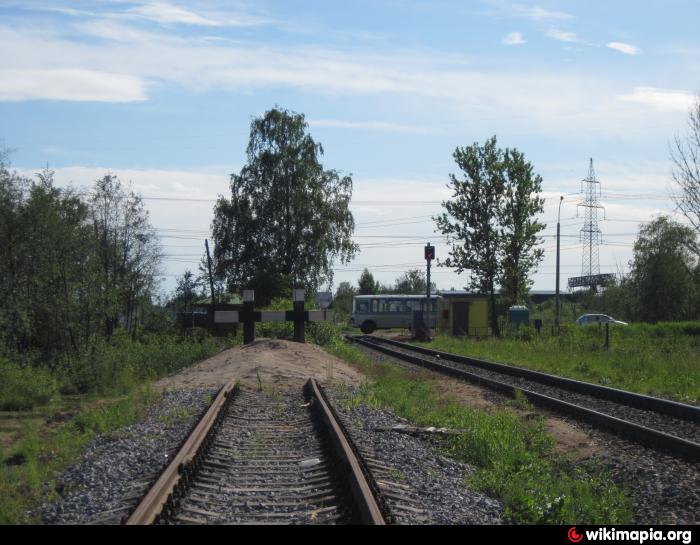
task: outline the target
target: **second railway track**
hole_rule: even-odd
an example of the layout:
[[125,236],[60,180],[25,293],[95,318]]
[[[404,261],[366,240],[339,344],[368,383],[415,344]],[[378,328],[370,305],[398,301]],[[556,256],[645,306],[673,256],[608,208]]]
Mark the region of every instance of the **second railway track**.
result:
[[391,340],[368,336],[346,336],[349,340],[396,358],[448,375],[470,381],[509,395],[517,389],[535,404],[582,419],[658,449],[696,462],[700,460],[700,408],[596,385],[523,369],[431,350]]
[[257,391],[240,389],[230,384],[224,388],[176,457],[129,518],[127,524],[165,523],[170,524],[359,524],[385,524],[388,512],[367,467],[350,441],[318,385],[310,379],[302,392],[271,395]]

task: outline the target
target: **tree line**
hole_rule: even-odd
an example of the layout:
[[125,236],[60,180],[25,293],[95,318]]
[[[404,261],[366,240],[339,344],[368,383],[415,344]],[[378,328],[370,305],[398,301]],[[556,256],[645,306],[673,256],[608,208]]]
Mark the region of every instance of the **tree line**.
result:
[[149,221],[147,212],[140,198],[122,185],[116,177],[108,174],[96,182],[88,195],[80,195],[75,189],[55,187],[52,171],[46,169],[30,179],[11,169],[7,152],[0,153],[0,296],[0,341],[2,350],[17,353],[33,352],[44,358],[59,354],[76,353],[88,350],[98,337],[111,337],[119,326],[132,334],[143,321],[154,294],[161,253],[157,236]]

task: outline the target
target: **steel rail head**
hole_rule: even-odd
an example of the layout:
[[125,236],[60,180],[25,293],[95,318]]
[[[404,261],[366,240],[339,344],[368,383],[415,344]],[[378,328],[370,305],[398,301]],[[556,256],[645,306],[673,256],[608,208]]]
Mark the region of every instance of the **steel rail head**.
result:
[[125,525],[144,525],[153,524],[172,501],[173,491],[187,478],[188,466],[192,463],[210,431],[216,422],[232,393],[238,390],[236,380],[232,379],[221,388],[218,394],[205,414],[195,427],[171,461],[126,521]]
[[597,411],[525,389],[517,388],[512,385],[471,373],[465,370],[427,360],[418,356],[404,353],[357,336],[347,336],[349,340],[399,359],[413,363],[436,372],[482,385],[513,397],[517,389],[528,399],[538,405],[595,423],[612,431],[649,446],[657,450],[662,450],[687,459],[694,463],[700,460],[700,444],[608,415]]
[[363,523],[369,525],[385,525],[386,521],[364,473],[362,466],[355,453],[350,440],[337,420],[333,410],[316,381],[311,377],[306,384],[316,401],[317,408],[322,419],[326,425],[334,447],[341,459],[346,461],[349,468],[348,476],[351,486],[351,490]]

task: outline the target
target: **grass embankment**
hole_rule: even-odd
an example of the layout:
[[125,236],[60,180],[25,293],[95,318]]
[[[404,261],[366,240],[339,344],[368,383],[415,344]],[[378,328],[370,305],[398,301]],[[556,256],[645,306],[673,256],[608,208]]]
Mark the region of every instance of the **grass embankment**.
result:
[[457,400],[438,391],[433,380],[387,365],[374,365],[363,352],[339,339],[325,344],[329,352],[359,366],[372,379],[362,386],[358,394],[348,399],[348,403],[364,403],[375,408],[386,408],[420,426],[435,426],[468,431],[447,437],[445,449],[448,455],[478,467],[475,474],[465,477],[465,485],[499,499],[503,503],[505,520],[513,524],[618,524],[627,522],[631,519],[630,502],[625,495],[601,469],[579,464],[555,452],[555,440],[545,431],[543,419],[525,419],[508,410],[485,411],[466,407]]
[[92,351],[72,360],[63,360],[52,369],[19,364],[0,358],[0,441],[0,524],[40,523],[38,515],[27,512],[41,503],[56,498],[55,480],[62,470],[75,460],[87,442],[97,434],[111,432],[140,419],[150,404],[159,398],[147,387],[151,381],[214,354],[232,342],[206,337],[179,337],[173,336],[147,336],[138,341],[119,336],[108,342],[98,343]]
[[605,330],[594,326],[570,326],[562,329],[559,336],[529,332],[521,338],[509,337],[498,339],[462,339],[439,335],[427,346],[438,350],[516,365],[550,373],[640,393],[670,398],[685,403],[698,404],[700,397],[700,322],[686,323],[637,324],[610,327],[610,350],[604,350]]

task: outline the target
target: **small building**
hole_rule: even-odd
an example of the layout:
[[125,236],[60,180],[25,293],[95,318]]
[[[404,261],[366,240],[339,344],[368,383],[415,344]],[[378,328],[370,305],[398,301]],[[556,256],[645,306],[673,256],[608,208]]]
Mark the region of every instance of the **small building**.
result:
[[489,324],[489,314],[488,295],[476,292],[458,291],[444,291],[439,293],[440,297],[438,309],[438,326],[441,333],[456,336],[488,336],[492,333]]

